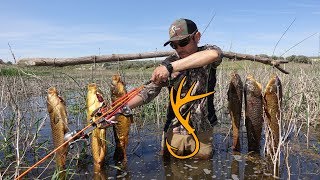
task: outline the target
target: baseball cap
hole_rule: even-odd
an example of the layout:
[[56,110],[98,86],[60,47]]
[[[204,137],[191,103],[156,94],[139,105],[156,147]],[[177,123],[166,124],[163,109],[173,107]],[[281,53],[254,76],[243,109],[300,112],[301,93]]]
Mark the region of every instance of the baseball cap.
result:
[[192,20],[181,18],[172,23],[169,29],[169,33],[170,39],[163,45],[165,46],[169,44],[170,42],[174,41],[181,40],[189,36],[196,31],[197,31],[197,27],[195,23]]

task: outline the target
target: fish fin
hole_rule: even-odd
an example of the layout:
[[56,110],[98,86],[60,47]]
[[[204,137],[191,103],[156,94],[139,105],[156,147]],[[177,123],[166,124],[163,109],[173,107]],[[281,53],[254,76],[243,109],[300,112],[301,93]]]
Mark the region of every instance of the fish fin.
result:
[[55,125],[56,124],[59,123],[59,119],[61,119],[59,117],[55,117],[53,121]]
[[63,98],[59,95],[58,96],[58,97],[61,103],[63,103],[65,106],[66,104]]

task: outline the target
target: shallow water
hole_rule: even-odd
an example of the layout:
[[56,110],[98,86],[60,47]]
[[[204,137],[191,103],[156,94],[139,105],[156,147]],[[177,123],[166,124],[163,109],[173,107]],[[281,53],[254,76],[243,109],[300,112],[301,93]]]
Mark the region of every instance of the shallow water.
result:
[[[172,158],[169,160],[165,160],[158,154],[160,147],[162,124],[159,128],[154,120],[146,120],[147,124],[145,124],[141,127],[142,122],[137,121],[137,124],[132,124],[130,133],[129,146],[127,151],[128,157],[128,163],[126,168],[121,169],[117,167],[112,159],[114,149],[112,128],[108,128],[107,139],[109,142],[105,166],[102,172],[94,173],[92,159],[89,142],[78,142],[73,145],[73,149],[69,149],[68,160],[68,178],[71,179],[210,179],[214,178],[219,179],[273,179],[273,167],[271,161],[264,158],[262,149],[260,155],[249,153],[247,151],[245,130],[241,134],[241,152],[233,152],[231,149],[231,137],[227,136],[228,132],[228,125],[219,125],[214,128],[213,143],[214,153],[212,159],[206,160],[189,159],[185,160],[179,160]],[[320,135],[317,131],[310,133],[309,144],[309,149],[306,148],[306,137],[302,134],[296,137],[290,136],[288,164],[290,168],[290,178],[295,179],[320,179]],[[35,163],[47,154],[53,149],[51,134],[50,121],[47,117],[39,133],[37,144],[47,143],[41,148],[32,148],[26,154],[29,166]],[[52,156],[26,176],[27,179],[50,179],[54,176],[55,168],[54,160]],[[69,126],[70,130],[75,130],[85,126],[82,121],[85,117],[82,109],[82,113],[70,113]],[[34,100],[38,104],[28,104],[29,107],[34,106],[41,107],[38,114],[27,113],[27,116],[31,116],[46,117],[46,101],[42,98]],[[289,172],[284,160],[285,155],[282,152],[279,170],[279,177],[284,180],[289,178]],[[5,178],[11,178],[14,170],[6,172]],[[26,167],[22,167],[21,172],[25,171]],[[0,172],[2,172],[5,167],[1,167]],[[0,157],[3,157],[2,151]]]
[[[133,124],[129,142],[129,146],[127,151],[128,157],[128,163],[126,168],[121,169],[117,167],[112,159],[114,149],[110,144],[108,147],[108,155],[104,170],[98,173],[93,173],[93,166],[89,146],[86,147],[87,151],[86,156],[82,155],[80,159],[76,160],[68,160],[69,166],[69,173],[68,177],[71,179],[163,179],[210,179],[214,178],[221,179],[273,179],[273,167],[271,161],[257,154],[247,153],[245,145],[245,136],[243,136],[243,147],[241,153],[231,151],[231,141],[230,137],[226,137],[225,128],[216,128],[214,135],[213,133],[214,153],[212,159],[206,160],[190,159],[184,160],[180,160],[173,158],[169,160],[165,160],[157,153],[160,151],[161,131],[152,123],[146,126],[138,132],[133,130]],[[319,179],[320,167],[320,161],[319,154],[309,154],[300,150],[292,152],[288,158],[291,173],[290,178],[295,179]],[[281,179],[288,179],[288,171],[283,160],[279,169],[280,173],[279,175]],[[40,179],[51,177],[54,171],[54,162],[49,167],[43,174]],[[84,143],[77,143],[69,152],[70,157],[79,152]],[[36,178],[41,171],[41,168],[28,174],[28,178]],[[113,142],[111,127],[108,131],[109,142]],[[51,130],[46,126],[42,133],[47,133]]]

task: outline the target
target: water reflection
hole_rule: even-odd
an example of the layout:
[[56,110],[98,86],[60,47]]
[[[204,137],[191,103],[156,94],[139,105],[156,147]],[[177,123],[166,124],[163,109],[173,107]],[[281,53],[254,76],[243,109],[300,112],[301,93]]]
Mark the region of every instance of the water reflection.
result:
[[213,171],[212,169],[213,165],[212,160],[208,160],[188,159],[184,160],[176,159],[172,159],[168,160],[167,159],[163,161],[164,173],[165,177],[170,180],[171,179],[211,179],[212,177]]
[[[231,148],[231,138],[226,138],[226,134],[217,132],[214,133],[214,150],[213,157],[208,160],[189,159],[183,160],[172,158],[168,160],[159,155],[161,139],[161,131],[155,133],[155,125],[146,126],[138,135],[133,132],[130,136],[128,150],[128,162],[126,168],[117,166],[112,157],[115,147],[109,144],[108,150],[108,154],[106,158],[105,167],[98,169],[93,166],[92,157],[89,150],[90,146],[83,145],[87,151],[80,153],[82,148],[75,148],[70,151],[68,157],[69,170],[67,177],[71,177],[71,179],[192,179],[210,179],[214,178],[219,179],[273,179],[273,171],[272,162],[256,154],[246,153],[247,149],[241,152],[233,152]],[[315,177],[319,177],[319,171],[320,158],[312,156],[311,160],[304,152],[299,155],[291,153],[288,160],[291,172],[291,178],[302,178],[306,177],[316,179]],[[287,169],[281,164],[280,178],[287,179],[288,175]],[[41,177],[51,177],[54,171],[54,163],[52,163],[52,167],[47,170]],[[75,153],[88,154],[85,156],[79,156],[78,160],[72,159]],[[35,169],[29,177],[37,177],[42,171],[37,172]],[[111,130],[106,136],[113,137]],[[75,146],[83,147],[79,143]],[[110,142],[113,142],[113,139],[109,138]]]
[[[240,154],[241,153],[235,152],[234,151],[233,156],[234,157],[231,164],[231,177],[234,179],[239,179],[240,176],[241,178],[240,174],[240,170],[239,172],[240,166],[240,162],[242,162]],[[237,178],[234,178],[235,177]]]
[[[187,179],[210,179],[214,178],[219,179],[274,179],[272,162],[256,153],[238,152],[233,152],[231,148],[231,143],[228,145],[225,140],[225,134],[219,133],[215,133],[214,138],[214,153],[212,158],[208,160],[190,159],[183,160],[172,157],[168,159],[158,154],[160,149],[161,137],[161,133],[157,134],[151,134],[148,132],[144,131],[138,141],[135,137],[131,137],[128,152],[128,163],[126,168],[121,168],[117,166],[110,155],[108,163],[106,162],[106,175],[105,172],[91,175],[97,179],[107,177],[104,179]],[[306,167],[299,163],[301,167],[297,167],[296,161],[291,158],[290,160],[290,165],[295,172],[302,170],[304,173],[308,171]],[[288,178],[286,169],[282,167],[281,178]],[[311,171],[316,172],[316,168],[307,168]],[[312,162],[306,165],[314,164],[320,160]],[[300,176],[291,175],[291,178],[298,177]],[[313,177],[312,175],[308,177]]]

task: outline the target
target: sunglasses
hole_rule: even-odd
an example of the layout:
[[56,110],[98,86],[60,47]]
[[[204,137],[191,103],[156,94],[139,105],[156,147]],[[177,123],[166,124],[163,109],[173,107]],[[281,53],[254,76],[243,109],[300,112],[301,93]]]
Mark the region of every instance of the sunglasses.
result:
[[183,39],[178,41],[178,43],[170,42],[170,46],[174,49],[176,49],[179,47],[177,46],[184,47],[189,44],[189,43],[191,39],[191,36],[193,39],[195,32],[193,33],[187,37]]
[[178,43],[170,42],[170,46],[174,49],[177,49],[179,47],[177,46],[184,47],[189,44],[191,38],[189,37],[186,38],[178,41]]

